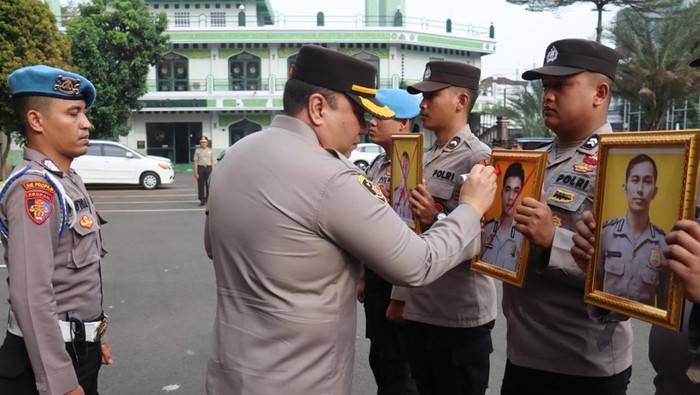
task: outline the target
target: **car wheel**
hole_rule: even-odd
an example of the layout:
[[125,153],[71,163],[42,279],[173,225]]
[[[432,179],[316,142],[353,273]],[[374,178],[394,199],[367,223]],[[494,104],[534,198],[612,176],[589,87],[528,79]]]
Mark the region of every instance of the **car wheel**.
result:
[[160,180],[158,174],[151,172],[146,172],[141,175],[140,181],[140,185],[145,189],[149,190],[157,188],[160,184]]
[[353,163],[362,171],[366,170],[369,165],[366,161],[360,160]]

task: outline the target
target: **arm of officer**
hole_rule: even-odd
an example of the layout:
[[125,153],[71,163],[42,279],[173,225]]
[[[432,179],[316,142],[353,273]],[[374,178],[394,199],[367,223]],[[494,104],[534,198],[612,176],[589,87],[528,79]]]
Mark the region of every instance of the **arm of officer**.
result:
[[[434,281],[450,269],[478,253],[480,245],[480,218],[490,205],[494,197],[496,186],[493,168],[479,165],[473,169],[470,178],[471,182],[464,185],[460,199],[460,205],[445,219],[439,222],[420,236],[411,231],[382,199],[378,190],[374,192],[355,171],[348,169],[330,180],[319,209],[318,222],[319,231],[387,280],[398,285],[420,286]],[[372,229],[372,232],[361,232],[357,229]]]
[[[78,382],[70,357],[67,352],[58,321],[57,308],[52,280],[55,262],[54,251],[58,241],[58,229],[60,225],[61,215],[57,195],[53,194],[53,201],[43,203],[39,197],[31,194],[37,191],[27,190],[22,186],[28,181],[34,180],[46,183],[43,178],[25,177],[13,183],[3,202],[9,231],[8,246],[8,267],[10,303],[20,327],[36,379],[37,388],[41,394],[64,394],[78,387]],[[51,215],[43,221],[30,213],[30,204],[34,204],[38,207],[48,208],[46,203],[51,203]],[[72,237],[64,233],[63,237]]]

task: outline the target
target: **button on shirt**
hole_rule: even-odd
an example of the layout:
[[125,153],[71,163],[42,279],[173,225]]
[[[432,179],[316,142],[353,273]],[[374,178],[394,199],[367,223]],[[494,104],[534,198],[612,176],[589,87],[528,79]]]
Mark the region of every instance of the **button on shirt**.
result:
[[580,220],[584,211],[591,210],[597,166],[598,134],[613,131],[609,124],[604,124],[577,148],[556,159],[556,145],[552,144],[547,148],[548,154],[544,180],[545,199],[551,210],[556,227],[552,248],[549,254],[531,245],[525,284],[522,289],[503,283],[503,310],[507,320],[507,357],[515,365],[549,372],[582,376],[609,376],[626,370],[632,363],[632,333],[629,321],[617,324],[610,347],[598,352],[597,341],[605,326],[590,319],[586,305],[583,301],[585,274],[575,263],[570,252],[576,222]]
[[[392,295],[392,299],[405,301],[405,319],[437,326],[462,328],[480,326],[495,319],[497,312],[495,283],[492,278],[471,270],[470,261],[465,261],[432,284],[423,287],[410,289],[395,287]],[[464,126],[442,148],[435,143],[424,159],[424,176],[427,188],[442,211],[450,212],[457,206],[461,187],[459,176],[469,172],[476,163],[490,158],[490,149],[473,135],[468,125]]]
[[665,231],[650,223],[638,237],[633,236],[633,231],[629,226],[629,222],[626,216],[607,221],[602,228],[600,239],[599,269],[604,270],[604,291],[624,298],[665,309],[667,304],[668,286],[668,280],[669,276],[666,259],[662,252],[666,246]]
[[[104,253],[100,231],[100,222],[93,204],[80,177],[72,170],[66,175],[43,155],[27,147],[24,151],[24,161],[16,167],[15,172],[29,164],[32,170],[13,182],[0,202],[0,220],[8,229],[9,237],[2,239],[8,272],[10,306],[20,327],[36,379],[37,388],[41,394],[66,393],[79,385],[77,380],[71,359],[65,347],[58,320],[65,320],[67,311],[75,310],[85,322],[99,319],[102,313],[102,299],[100,269],[100,260]],[[72,229],[66,226],[60,239],[58,233],[62,221],[58,193],[52,193],[44,177],[33,172],[50,171],[64,188],[66,195],[74,202],[75,210],[68,213],[69,218],[75,218],[75,224]],[[43,202],[44,210],[48,209],[51,198],[51,210],[47,218],[28,215],[34,204]],[[45,197],[37,201],[37,196]]]
[[515,229],[515,222],[507,229],[499,229],[499,219],[493,219],[485,224],[484,229],[481,261],[512,271],[516,271],[518,262],[520,258],[523,235]]

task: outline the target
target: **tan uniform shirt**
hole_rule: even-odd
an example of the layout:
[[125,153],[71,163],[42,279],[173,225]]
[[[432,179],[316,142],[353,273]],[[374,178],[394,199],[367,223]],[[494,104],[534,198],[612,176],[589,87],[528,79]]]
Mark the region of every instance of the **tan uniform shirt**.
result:
[[213,260],[217,284],[217,312],[213,334],[213,347],[207,370],[207,393],[214,394],[270,395],[349,394],[352,380],[356,329],[356,286],[362,262],[390,282],[415,286],[429,283],[479,250],[479,216],[471,206],[461,205],[447,218],[420,236],[411,231],[384,201],[357,167],[336,152],[322,149],[314,131],[296,118],[276,115],[270,128],[246,137],[230,148],[211,179],[210,211],[205,228],[205,248]]
[[665,231],[650,223],[642,234],[635,238],[626,218],[622,217],[606,221],[601,232],[600,243],[599,267],[604,273],[604,291],[624,298],[665,309],[667,305],[669,271],[667,263],[662,251],[666,246]]
[[520,258],[523,238],[523,235],[515,229],[515,222],[513,221],[508,229],[500,229],[499,224],[500,218],[490,220],[485,224],[482,245],[482,252],[481,261],[512,271],[516,271],[518,262]]
[[96,321],[102,314],[102,298],[100,268],[100,260],[103,254],[99,220],[94,206],[79,176],[72,169],[70,174],[64,174],[48,159],[38,152],[27,148],[24,152],[24,161],[16,167],[15,171],[28,165],[33,169],[50,172],[60,183],[75,206],[75,212],[69,211],[69,218],[76,217],[74,228],[65,228],[60,239],[58,234],[61,223],[61,211],[57,194],[44,177],[34,173],[26,174],[13,182],[0,202],[0,220],[8,228],[9,238],[1,240],[5,249],[4,260],[8,269],[9,302],[21,329],[40,394],[63,394],[79,385],[57,321],[66,319],[66,313],[71,310],[76,311],[84,321]]
[[[470,261],[464,262],[430,285],[418,288],[395,288],[391,299],[405,300],[405,319],[445,327],[476,327],[495,319],[497,313],[496,290],[493,278],[471,271]],[[423,174],[428,189],[441,209],[449,212],[457,206],[461,187],[460,175],[469,172],[475,163],[490,157],[490,149],[472,134],[469,128],[465,124],[444,147],[438,147],[436,143],[425,156]]]
[[592,133],[591,137],[567,155],[556,159],[555,144],[549,146],[544,182],[545,197],[557,226],[550,255],[532,245],[524,288],[503,284],[503,310],[507,320],[507,357],[513,364],[523,367],[557,373],[582,376],[609,376],[626,370],[632,363],[632,333],[629,321],[618,324],[613,335],[612,344],[599,352],[596,343],[605,325],[596,323],[588,317],[587,305],[583,301],[585,274],[575,263],[570,252],[575,225],[584,211],[591,210],[597,166],[598,138],[596,134],[613,130],[608,123]]
[[195,149],[194,158],[194,162],[199,166],[211,166],[214,164],[213,151],[209,148],[205,148],[199,147]]

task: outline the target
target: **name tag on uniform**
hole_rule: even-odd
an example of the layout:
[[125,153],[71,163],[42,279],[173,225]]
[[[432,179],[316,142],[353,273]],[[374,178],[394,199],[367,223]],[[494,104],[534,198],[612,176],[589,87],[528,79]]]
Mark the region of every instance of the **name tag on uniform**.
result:
[[622,257],[622,253],[619,251],[607,251],[606,253],[606,257],[609,258],[620,258]]

